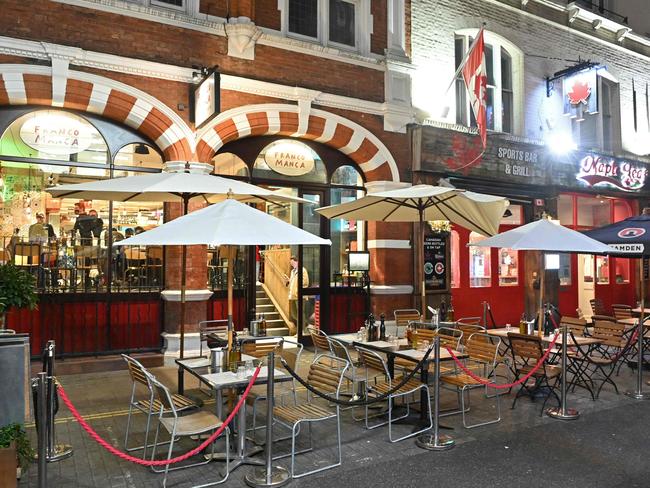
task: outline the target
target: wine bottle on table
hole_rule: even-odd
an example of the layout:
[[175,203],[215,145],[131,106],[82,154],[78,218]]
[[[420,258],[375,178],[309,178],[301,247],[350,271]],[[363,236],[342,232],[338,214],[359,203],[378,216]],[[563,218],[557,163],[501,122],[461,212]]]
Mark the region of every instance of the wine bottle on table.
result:
[[380,335],[379,339],[383,341],[387,340],[386,339],[386,338],[385,317],[386,316],[382,313],[380,316],[380,327],[379,329]]
[[450,295],[450,301],[449,306],[447,310],[447,317],[446,317],[448,322],[454,322],[455,318],[454,315],[455,313],[452,302],[452,298]]
[[441,302],[439,309],[439,320],[444,323],[447,319],[447,306],[445,301],[444,298]]

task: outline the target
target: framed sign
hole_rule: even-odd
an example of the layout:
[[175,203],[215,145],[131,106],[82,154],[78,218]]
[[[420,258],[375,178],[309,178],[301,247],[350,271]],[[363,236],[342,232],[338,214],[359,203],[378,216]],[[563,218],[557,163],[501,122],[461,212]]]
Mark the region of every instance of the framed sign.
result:
[[368,252],[364,251],[348,251],[348,268],[350,272],[357,271],[368,272],[370,269],[370,256]]
[[199,84],[194,89],[192,93],[193,105],[193,118],[196,128],[199,128],[208,122],[220,113],[220,74],[213,70],[207,74]]
[[448,248],[448,234],[444,233],[426,235],[424,241],[424,272],[426,291],[443,291],[448,289]]

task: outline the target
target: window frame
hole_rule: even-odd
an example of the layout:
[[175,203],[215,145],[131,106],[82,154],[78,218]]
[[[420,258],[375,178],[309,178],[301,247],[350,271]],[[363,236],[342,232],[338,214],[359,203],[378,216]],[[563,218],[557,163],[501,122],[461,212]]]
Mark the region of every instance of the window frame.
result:
[[355,45],[352,46],[330,40],[330,24],[329,20],[330,8],[330,0],[318,0],[317,37],[313,37],[289,31],[289,0],[279,0],[279,5],[281,9],[281,16],[282,34],[289,38],[309,42],[314,42],[343,51],[356,52],[363,54],[370,54],[370,36],[372,32],[372,21],[370,0],[340,0],[354,5],[354,33]]
[[[488,31],[484,31],[485,41],[486,46],[490,46],[492,50],[492,62],[493,84],[489,84],[488,89],[493,93],[493,117],[494,123],[493,128],[488,128],[489,132],[505,133],[515,135],[523,135],[523,96],[524,92],[523,59],[523,52],[516,46],[505,38]],[[450,115],[457,124],[469,127],[476,127],[470,104],[469,98],[466,94],[466,88],[461,73],[456,78],[456,87],[454,96],[457,101],[454,105],[454,115]],[[456,41],[460,39],[463,43],[463,54],[467,53],[472,40],[477,34],[479,29],[462,29],[454,32],[454,66],[457,66],[456,51]],[[511,74],[510,78],[511,84],[510,88],[504,89],[502,82],[503,77],[501,72],[502,64],[502,52],[508,53],[510,60]],[[503,96],[504,91],[511,93],[510,122],[510,132],[504,132],[504,119]],[[462,117],[457,113],[459,96],[463,97],[464,107]],[[460,89],[465,90],[462,95],[458,94]]]
[[188,5],[191,0],[181,0],[183,5],[179,6],[167,3],[162,0],[148,0],[144,3],[153,8],[160,8],[167,9],[180,12],[188,12]]

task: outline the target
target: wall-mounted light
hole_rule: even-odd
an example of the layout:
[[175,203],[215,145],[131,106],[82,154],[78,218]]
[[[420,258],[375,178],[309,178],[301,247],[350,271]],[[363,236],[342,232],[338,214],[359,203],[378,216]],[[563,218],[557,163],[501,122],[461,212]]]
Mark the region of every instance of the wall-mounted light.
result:
[[547,138],[546,143],[550,150],[554,153],[558,155],[563,155],[577,149],[577,145],[573,140],[570,134],[563,132],[557,132],[549,134]]
[[140,143],[135,146],[134,153],[136,154],[143,155],[147,155],[150,153],[149,150],[145,144]]
[[632,30],[632,29],[628,27],[624,27],[616,31],[616,38],[617,42],[621,42]]

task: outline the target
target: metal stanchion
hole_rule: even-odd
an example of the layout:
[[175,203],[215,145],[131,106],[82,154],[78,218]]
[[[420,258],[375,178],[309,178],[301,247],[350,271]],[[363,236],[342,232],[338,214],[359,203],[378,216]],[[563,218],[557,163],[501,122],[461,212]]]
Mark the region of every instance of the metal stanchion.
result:
[[272,451],[273,437],[273,417],[274,395],[274,352],[270,352],[267,357],[268,358],[267,391],[267,406],[265,460],[265,467],[254,468],[245,478],[246,485],[256,488],[259,487],[277,487],[282,486],[289,482],[291,478],[289,472],[284,468],[277,466],[272,466],[273,455]]
[[579,416],[579,412],[575,409],[571,408],[567,408],[567,386],[566,382],[567,372],[567,328],[566,324],[561,324],[562,330],[562,351],[561,366],[562,370],[561,385],[561,405],[558,407],[550,408],[546,410],[547,415],[552,418],[564,420],[576,420]]
[[435,355],[434,362],[435,369],[434,378],[434,405],[433,428],[433,433],[429,433],[418,436],[416,440],[416,445],[421,448],[429,450],[439,451],[451,449],[455,446],[455,441],[449,436],[439,433],[440,399],[440,382],[439,378],[440,364],[440,336],[436,335],[434,341],[434,351]]
[[46,402],[46,373],[39,373],[37,383],[37,422],[40,427],[38,430],[38,488],[47,488],[47,443],[48,445],[47,435],[48,431],[45,427],[47,420],[46,410],[44,406]]
[[56,383],[54,375],[54,363],[55,341],[51,340],[47,344],[45,350],[44,367],[47,377],[47,393],[46,406],[47,418],[46,426],[47,434],[47,462],[56,462],[69,457],[73,454],[72,447],[68,445],[56,444],[55,425],[56,404],[57,400]]
[[643,370],[644,334],[643,313],[642,313],[638,323],[638,328],[637,335],[638,333],[637,344],[638,353],[637,366],[637,383],[635,391],[627,391],[625,394],[630,397],[637,400],[642,400],[649,399],[650,397],[643,392]]

